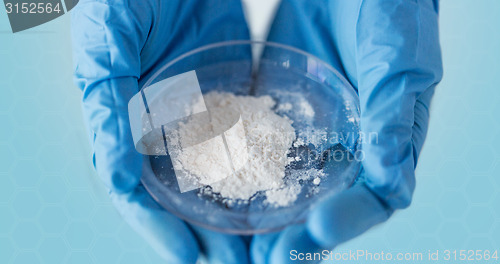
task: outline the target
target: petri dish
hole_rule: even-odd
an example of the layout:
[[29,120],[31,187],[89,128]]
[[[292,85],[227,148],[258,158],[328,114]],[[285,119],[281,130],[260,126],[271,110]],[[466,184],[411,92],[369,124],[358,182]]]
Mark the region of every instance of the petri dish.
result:
[[[288,156],[293,158],[299,157],[301,162],[294,162],[287,166],[285,173],[285,180],[290,179],[297,180],[297,175],[312,169],[321,171],[324,175],[320,177],[305,177],[299,181],[300,189],[295,200],[285,206],[277,206],[266,202],[265,192],[259,192],[247,201],[229,202],[216,194],[209,195],[197,188],[187,191],[181,191],[171,158],[166,147],[164,153],[145,153],[150,163],[151,172],[142,174],[142,183],[155,200],[168,211],[190,223],[221,232],[247,235],[277,231],[289,225],[304,222],[310,209],[320,201],[350,187],[356,180],[361,166],[357,155],[360,153],[359,110],[359,99],[356,91],[343,76],[331,66],[311,54],[283,44],[242,40],[216,43],[201,47],[186,53],[169,62],[152,75],[143,86],[141,91],[143,95],[153,86],[176,77],[194,73],[202,96],[214,91],[245,95],[259,96],[268,95],[278,103],[274,110],[279,115],[286,116],[292,120],[297,138],[303,138],[308,144],[292,147]],[[253,56],[255,49],[262,51],[258,60]],[[300,108],[304,101],[308,103],[306,109]],[[163,136],[159,131],[157,140],[162,140]]]

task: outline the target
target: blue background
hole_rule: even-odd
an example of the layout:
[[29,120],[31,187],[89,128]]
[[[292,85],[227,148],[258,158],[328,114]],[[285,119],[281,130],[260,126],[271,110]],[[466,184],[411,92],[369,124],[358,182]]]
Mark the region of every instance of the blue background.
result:
[[[81,94],[72,83],[71,41],[68,15],[25,32],[11,34],[5,10],[1,6],[0,11],[0,263],[163,263],[143,239],[129,228],[111,206],[106,193],[91,164],[91,151],[82,119],[80,101]],[[373,251],[418,252],[440,249],[465,249],[500,250],[500,6],[500,0],[442,0],[441,5],[441,39],[445,70],[444,79],[438,87],[432,104],[430,128],[417,170],[417,185],[412,206],[406,210],[398,212],[386,223],[339,247],[338,251],[364,249]]]

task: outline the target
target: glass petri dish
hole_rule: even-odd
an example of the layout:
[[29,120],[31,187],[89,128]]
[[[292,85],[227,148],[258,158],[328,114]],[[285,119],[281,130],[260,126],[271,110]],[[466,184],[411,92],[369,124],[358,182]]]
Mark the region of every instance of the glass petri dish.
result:
[[[309,211],[318,202],[351,186],[357,178],[361,166],[358,158],[360,133],[359,128],[359,99],[357,93],[347,80],[332,67],[311,54],[292,47],[276,43],[249,41],[228,41],[204,46],[186,53],[163,66],[149,78],[142,88],[143,89],[172,77],[189,72],[195,71],[202,95],[215,91],[233,93],[237,95],[270,96],[280,105],[300,106],[304,99],[311,109],[305,109],[313,114],[304,119],[304,114],[294,110],[275,108],[277,115],[285,115],[292,120],[297,137],[305,137],[305,141],[315,143],[295,148],[290,151],[289,157],[300,156],[301,161],[287,166],[284,179],[293,177],[302,171],[313,169],[321,170],[324,174],[320,179],[306,178],[300,181],[300,190],[295,201],[285,206],[278,206],[265,202],[265,192],[259,192],[248,201],[228,204],[227,200],[217,196],[204,194],[197,189],[186,192],[180,191],[171,160],[168,155],[149,155],[152,173],[145,173],[141,179],[142,183],[154,199],[168,211],[190,223],[221,232],[247,235],[277,231],[289,225],[305,221]],[[252,53],[259,49],[262,53],[259,61],[252,57]]]

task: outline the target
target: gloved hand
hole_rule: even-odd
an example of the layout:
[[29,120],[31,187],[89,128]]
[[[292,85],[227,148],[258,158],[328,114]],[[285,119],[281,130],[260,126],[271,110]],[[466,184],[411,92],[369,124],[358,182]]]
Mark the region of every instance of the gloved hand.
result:
[[319,204],[310,214],[306,224],[289,227],[279,233],[254,236],[251,247],[251,258],[256,263],[299,263],[291,259],[290,250],[309,254],[326,249],[330,249],[366,231],[371,227],[388,219],[394,210],[409,206],[415,184],[414,169],[427,132],[430,103],[435,87],[442,77],[442,67],[438,31],[437,0],[410,1],[406,0],[333,0],[317,1],[283,0],[267,39],[300,48],[321,58],[344,74],[358,92],[360,100],[361,118],[361,129],[365,134],[378,133],[378,141],[362,142],[362,149],[366,157],[362,162],[362,181],[355,186]]
[[82,0],[72,11],[72,31],[75,65],[75,82],[83,92],[83,105],[84,115],[89,127],[94,150],[94,164],[98,173],[108,188],[113,203],[127,222],[155,248],[158,253],[170,263],[195,263],[201,251],[211,263],[248,263],[247,246],[241,237],[222,234],[189,225],[166,211],[153,200],[140,183],[142,173],[151,173],[149,161],[144,159],[135,149],[131,134],[128,113],[128,103],[131,97],[139,92],[139,87],[164,63],[191,49],[210,43],[233,39],[248,39],[249,34],[242,11],[241,4],[238,0],[208,1],[181,0],[177,1],[147,0],[135,1],[116,0],[102,1]]

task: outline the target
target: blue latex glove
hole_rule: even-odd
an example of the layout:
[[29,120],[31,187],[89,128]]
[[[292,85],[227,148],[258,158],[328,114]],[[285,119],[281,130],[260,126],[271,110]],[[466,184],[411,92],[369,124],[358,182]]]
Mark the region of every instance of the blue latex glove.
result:
[[94,164],[99,175],[109,189],[112,202],[127,222],[141,235],[170,263],[195,263],[201,251],[211,263],[248,263],[247,245],[242,238],[213,232],[189,225],[162,209],[145,190],[140,181],[142,173],[152,173],[149,162],[142,157],[134,148],[128,114],[128,103],[130,99],[156,70],[166,62],[189,50],[210,43],[234,39],[249,39],[249,34],[242,10],[241,3],[237,0],[211,0],[201,1],[185,0],[165,1],[159,0],[123,1],[118,0],[98,1],[82,0],[72,11],[72,32],[74,51],[76,85],[83,91],[83,105],[84,115],[91,133],[94,151]]
[[378,133],[378,142],[363,142],[362,147],[365,154],[362,176],[364,180],[352,188],[323,202],[313,210],[305,224],[290,227],[279,233],[254,236],[251,247],[252,260],[256,263],[298,263],[290,260],[290,250],[306,253],[319,252],[324,249],[331,249],[341,243],[361,234],[371,227],[388,219],[394,210],[409,206],[415,184],[414,169],[427,132],[430,103],[435,87],[442,77],[442,66],[438,32],[437,0],[420,0],[416,1],[402,0],[331,0],[317,1],[283,0],[269,35],[269,40],[294,46],[314,54],[332,65],[345,75],[358,92],[360,98],[361,118],[361,130],[367,134],[374,132]]

